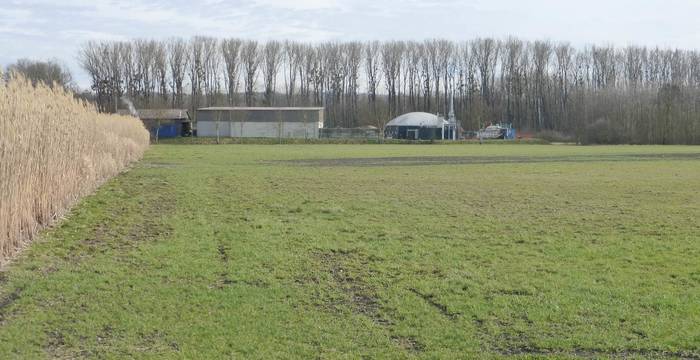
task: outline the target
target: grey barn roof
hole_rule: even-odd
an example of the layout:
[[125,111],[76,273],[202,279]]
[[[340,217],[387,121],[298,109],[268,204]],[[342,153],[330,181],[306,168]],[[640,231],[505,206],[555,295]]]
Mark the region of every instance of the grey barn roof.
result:
[[214,122],[277,123],[281,122],[286,123],[303,123],[310,122],[323,123],[323,108],[319,107],[208,107],[198,109],[196,115],[198,123],[209,122]]
[[433,114],[422,112],[414,112],[410,113],[404,114],[395,118],[385,125],[388,127],[391,126],[400,126],[423,127],[441,127],[445,124],[447,124],[446,120]]
[[[187,110],[179,109],[140,109],[136,110],[138,117],[142,120],[186,120],[189,118]],[[131,115],[130,111],[125,109],[121,109],[117,112],[122,115]]]

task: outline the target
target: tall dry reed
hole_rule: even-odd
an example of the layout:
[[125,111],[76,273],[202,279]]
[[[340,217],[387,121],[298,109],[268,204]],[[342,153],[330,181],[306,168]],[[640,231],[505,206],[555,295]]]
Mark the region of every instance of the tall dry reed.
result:
[[41,229],[63,214],[80,198],[94,191],[101,183],[120,172],[130,163],[141,158],[149,143],[149,134],[140,121],[134,117],[100,114],[89,104],[74,99],[72,94],[58,87],[53,89],[42,85],[35,87],[20,78],[6,83],[0,82],[0,266],[14,253]]

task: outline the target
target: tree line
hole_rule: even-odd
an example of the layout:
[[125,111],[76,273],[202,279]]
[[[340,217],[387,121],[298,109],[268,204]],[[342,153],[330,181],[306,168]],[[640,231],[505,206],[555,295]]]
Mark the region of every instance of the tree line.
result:
[[142,108],[169,107],[194,109],[205,106],[322,106],[326,108],[326,127],[382,126],[390,119],[405,112],[418,111],[446,114],[453,95],[456,115],[464,130],[475,130],[492,123],[508,123],[521,130],[547,134],[584,143],[653,143],[657,144],[700,143],[700,51],[640,47],[588,46],[581,48],[562,42],[483,38],[460,42],[437,39],[421,41],[391,41],[306,43],[287,40],[262,42],[232,38],[222,39],[198,36],[188,39],[113,41],[88,42],[80,49],[80,63],[90,76],[97,104],[101,111],[115,111],[124,96]]
[[19,59],[14,63],[6,66],[4,73],[1,69],[3,81],[10,81],[14,75],[20,75],[25,79],[31,82],[34,87],[41,83],[50,87],[59,86],[73,91],[77,91],[77,87],[74,82],[72,74],[68,68],[55,59],[43,61],[27,59]]

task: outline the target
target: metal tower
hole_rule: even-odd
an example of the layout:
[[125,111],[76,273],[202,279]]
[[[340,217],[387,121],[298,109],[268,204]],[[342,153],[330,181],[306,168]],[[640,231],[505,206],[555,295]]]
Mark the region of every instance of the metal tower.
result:
[[451,129],[451,134],[452,140],[457,140],[457,126],[454,108],[454,89],[452,89],[451,93],[450,104],[450,108],[448,118],[448,128]]

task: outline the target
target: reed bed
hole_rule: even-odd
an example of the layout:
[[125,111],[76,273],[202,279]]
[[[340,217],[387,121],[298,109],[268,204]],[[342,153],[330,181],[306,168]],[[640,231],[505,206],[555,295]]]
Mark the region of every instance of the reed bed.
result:
[[5,83],[0,83],[0,266],[42,229],[64,214],[80,198],[91,193],[106,180],[122,171],[132,162],[141,158],[149,143],[149,134],[140,121],[134,117],[103,114],[98,113],[93,106],[75,99],[71,93],[58,87],[52,88],[42,85],[34,86],[22,79],[16,79]]

